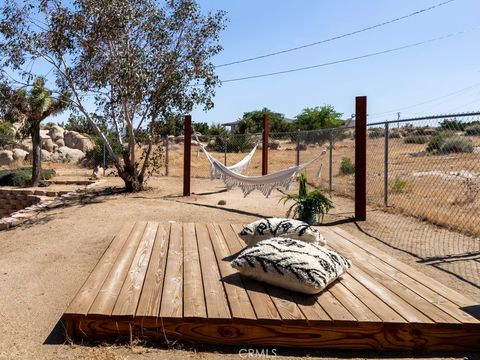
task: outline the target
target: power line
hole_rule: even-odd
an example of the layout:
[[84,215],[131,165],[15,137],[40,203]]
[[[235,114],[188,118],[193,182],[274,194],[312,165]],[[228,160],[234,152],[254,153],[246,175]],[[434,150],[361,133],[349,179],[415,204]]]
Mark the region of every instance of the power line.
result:
[[222,83],[232,82],[277,75],[301,71],[343,63],[375,56],[393,52],[422,45],[460,35],[470,31],[478,29],[478,26],[472,29],[462,31],[455,33],[447,34],[447,35],[427,40],[410,44],[403,46],[381,51],[376,52],[354,57],[343,59],[325,63],[309,66],[291,69],[275,72],[268,73],[249,76],[237,78],[232,79],[222,80]]
[[382,112],[369,115],[369,118],[376,118],[381,117],[384,115],[392,114],[398,112],[398,110],[404,110],[409,109],[426,104],[440,100],[451,96],[458,95],[465,92],[469,90],[471,90],[479,86],[480,86],[480,82],[453,92],[434,98],[418,103],[404,107],[389,111]]
[[429,11],[452,2],[457,0],[449,0],[437,4],[427,8],[416,11],[412,13],[377,24],[361,29],[315,42],[291,48],[279,51],[257,56],[240,60],[222,64],[214,66],[217,67],[224,67],[256,60],[295,51],[306,48],[329,42],[364,32],[384,26],[392,23],[397,22],[416,15]]

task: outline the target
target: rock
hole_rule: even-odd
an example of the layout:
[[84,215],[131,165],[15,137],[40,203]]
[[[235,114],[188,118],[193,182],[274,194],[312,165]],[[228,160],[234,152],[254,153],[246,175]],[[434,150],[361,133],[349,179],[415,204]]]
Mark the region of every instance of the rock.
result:
[[279,140],[274,140],[269,142],[269,148],[273,150],[275,150],[279,149],[281,144]]
[[112,168],[109,168],[105,170],[105,176],[111,176],[115,177],[118,176],[117,170]]
[[73,131],[64,131],[64,142],[65,146],[70,148],[79,150],[83,152],[85,152],[93,148],[95,146],[94,145],[90,138],[77,132]]
[[23,140],[19,142],[15,145],[16,147],[26,151],[29,152],[31,152],[33,148],[32,142],[31,139],[23,139]]
[[175,143],[180,144],[178,143],[183,143],[184,141],[184,135],[179,135],[181,136],[177,136],[175,139]]
[[12,150],[13,154],[13,157],[15,161],[25,161],[28,155],[28,151],[23,150],[23,149],[16,148]]
[[307,145],[303,143],[301,143],[297,146],[299,147],[299,151],[303,151],[307,150]]
[[44,129],[46,130],[41,129],[40,132],[40,137],[43,139],[47,139],[47,138],[51,139],[49,135],[49,130]]
[[[44,149],[42,149],[41,152],[41,161],[52,161],[52,153],[51,153]],[[33,150],[31,150],[27,156],[26,159],[30,162],[32,162],[32,158]]]
[[224,200],[219,200],[217,204],[220,205],[226,205],[226,201]]
[[8,166],[12,165],[15,161],[13,157],[13,152],[9,150],[0,150],[0,166]]
[[[56,124],[49,129],[49,135],[52,140],[56,143],[56,141],[60,139],[63,141],[64,137],[64,129]],[[64,146],[63,144],[62,146]]]
[[85,156],[85,153],[80,150],[67,147],[68,146],[62,146],[64,147],[59,147],[56,153],[52,154],[51,155],[51,161],[61,163],[77,163],[81,161]]
[[49,137],[47,138],[42,139],[42,149],[43,149],[51,153],[55,152],[58,147],[58,145],[54,144],[51,138]]
[[55,140],[55,142],[54,142],[58,147],[62,147],[65,146],[65,143],[63,138],[58,138],[60,139]]
[[168,134],[167,139],[169,142],[173,142],[175,140],[175,136],[173,135],[169,135]]

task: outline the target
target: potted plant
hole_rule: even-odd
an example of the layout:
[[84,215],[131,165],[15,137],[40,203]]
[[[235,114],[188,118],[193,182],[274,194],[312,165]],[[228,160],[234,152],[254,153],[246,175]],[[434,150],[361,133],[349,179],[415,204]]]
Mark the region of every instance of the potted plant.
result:
[[301,174],[298,176],[299,186],[299,190],[298,194],[289,194],[283,193],[284,195],[281,199],[284,204],[288,201],[292,200],[294,202],[287,211],[286,216],[289,217],[293,212],[293,217],[296,217],[300,220],[312,225],[323,221],[324,215],[328,213],[334,206],[332,201],[325,195],[323,190],[316,189],[309,192],[307,186],[307,180],[305,174]]

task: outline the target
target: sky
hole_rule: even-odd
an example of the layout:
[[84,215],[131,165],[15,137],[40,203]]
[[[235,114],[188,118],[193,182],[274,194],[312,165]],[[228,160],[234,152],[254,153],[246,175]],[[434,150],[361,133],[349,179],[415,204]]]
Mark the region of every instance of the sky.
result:
[[[225,80],[322,64],[384,51],[460,32],[465,33],[429,43],[362,59],[285,74],[241,81],[226,82],[217,88],[213,109],[205,113],[200,106],[192,112],[193,122],[222,123],[238,120],[245,112],[267,108],[293,119],[306,107],[330,105],[343,114],[343,118],[349,118],[354,111],[355,96],[368,96],[368,119],[369,123],[396,119],[399,111],[401,118],[475,111],[480,109],[480,0],[453,0],[448,3],[417,15],[375,29],[296,51],[238,64],[216,68],[219,79]],[[218,65],[292,48],[334,37],[385,22],[439,4],[448,0],[239,0],[198,0],[204,11],[226,10],[228,21],[226,29],[221,35],[222,52],[213,59],[213,63]],[[69,113],[64,113],[51,120],[59,122],[67,120]],[[40,62],[35,66],[43,68]]]
[[[367,95],[369,122],[397,119],[397,110],[402,118],[436,114],[463,112],[480,109],[480,19],[480,0],[456,0],[437,8],[376,29],[301,50],[235,65],[216,68],[220,79],[224,80],[320,64],[387,50],[463,31],[467,33],[426,44],[364,59],[281,75],[224,83],[216,90],[215,108],[207,112],[197,108],[191,115],[196,122],[221,123],[236,120],[245,112],[267,107],[292,119],[305,108],[330,104],[347,118],[354,112],[355,96]],[[222,34],[223,51],[215,57],[214,64],[221,64],[295,47],[340,35],[390,20],[443,2],[443,0],[417,0],[413,1],[371,0],[316,1],[312,0],[246,0],[238,1],[216,0],[202,0],[201,5],[206,10],[224,9],[229,19],[226,30]]]

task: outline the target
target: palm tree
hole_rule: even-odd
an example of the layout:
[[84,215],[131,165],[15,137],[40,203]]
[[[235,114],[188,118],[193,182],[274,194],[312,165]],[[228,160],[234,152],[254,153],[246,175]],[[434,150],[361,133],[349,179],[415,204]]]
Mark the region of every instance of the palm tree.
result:
[[65,110],[68,104],[69,95],[65,93],[61,95],[58,99],[53,97],[51,91],[45,87],[45,79],[42,77],[37,77],[34,81],[30,91],[27,92],[24,88],[18,89],[13,89],[7,86],[3,86],[1,90],[1,95],[3,102],[3,106],[7,109],[4,111],[5,119],[11,122],[19,122],[21,125],[19,131],[22,136],[32,135],[32,175],[31,186],[38,186],[40,180],[41,168],[41,147],[40,124],[43,120],[52,115],[57,114]]

